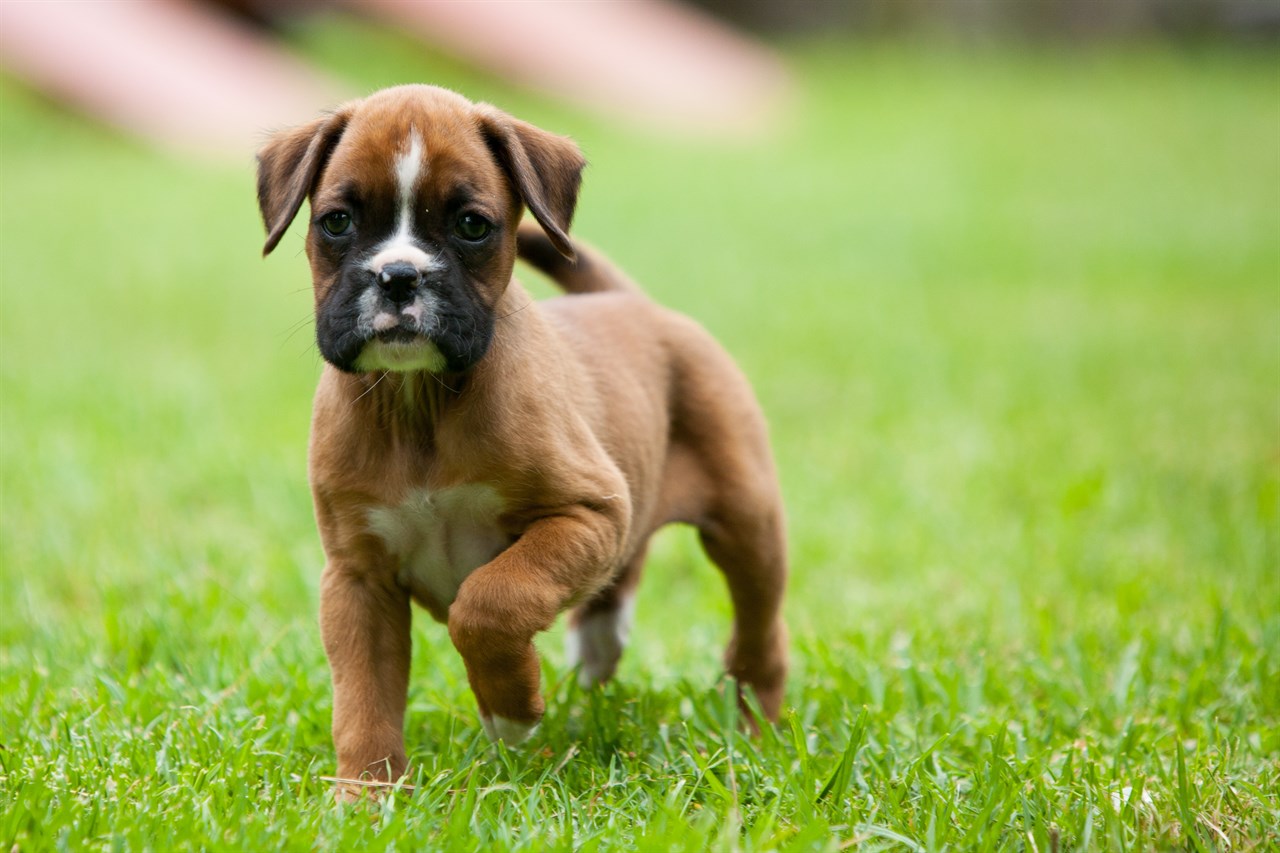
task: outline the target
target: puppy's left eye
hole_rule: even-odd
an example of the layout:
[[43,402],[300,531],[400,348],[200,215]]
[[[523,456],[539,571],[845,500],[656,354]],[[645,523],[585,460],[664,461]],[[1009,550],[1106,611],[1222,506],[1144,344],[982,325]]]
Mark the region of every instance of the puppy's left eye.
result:
[[352,224],[350,214],[342,211],[337,211],[328,214],[323,217],[320,224],[325,234],[331,237],[338,237],[346,235],[351,229]]
[[472,213],[468,213],[459,217],[455,227],[455,233],[460,237],[468,241],[477,242],[488,236],[492,228],[492,224],[482,216]]

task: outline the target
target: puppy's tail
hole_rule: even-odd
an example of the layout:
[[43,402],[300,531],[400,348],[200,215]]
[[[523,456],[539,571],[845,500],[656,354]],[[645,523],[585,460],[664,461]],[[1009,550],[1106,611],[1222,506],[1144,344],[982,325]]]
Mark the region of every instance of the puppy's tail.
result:
[[642,293],[642,289],[602,254],[577,240],[572,241],[577,260],[570,260],[562,255],[536,223],[524,222],[519,227],[517,233],[518,256],[549,277],[568,294],[615,292]]

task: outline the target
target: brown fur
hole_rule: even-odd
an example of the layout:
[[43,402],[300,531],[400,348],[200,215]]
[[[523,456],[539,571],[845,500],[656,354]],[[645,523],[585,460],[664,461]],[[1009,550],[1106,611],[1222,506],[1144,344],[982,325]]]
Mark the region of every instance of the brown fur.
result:
[[[727,580],[736,616],[726,659],[727,671],[755,693],[770,720],[779,714],[786,667],[785,632],[780,613],[786,570],[782,509],[764,421],[746,381],[727,354],[695,323],[652,302],[600,255],[567,238],[583,162],[573,143],[441,90],[404,86],[339,109],[334,115],[274,137],[261,152],[260,199],[271,250],[309,192],[315,211],[352,183],[378,203],[391,203],[397,191],[388,164],[410,117],[425,135],[427,171],[417,201],[428,217],[463,182],[503,226],[501,250],[476,274],[476,287],[498,318],[489,351],[464,374],[393,373],[350,374],[326,365],[316,392],[310,449],[310,473],[317,519],[327,559],[321,588],[321,627],[334,678],[334,736],[341,776],[396,779],[407,769],[403,732],[410,653],[410,598],[448,625],[483,715],[532,722],[544,713],[533,637],[571,607],[574,620],[615,608],[637,582],[649,535],[671,521],[692,524]],[[452,601],[440,601],[429,584],[403,574],[397,558],[369,525],[371,510],[402,505],[415,491],[437,493],[462,484],[485,484],[500,496],[505,549],[465,577]],[[519,230],[520,252],[575,294],[538,304],[511,277],[521,205],[529,207],[542,227]],[[308,242],[318,306],[335,274],[311,228]]]

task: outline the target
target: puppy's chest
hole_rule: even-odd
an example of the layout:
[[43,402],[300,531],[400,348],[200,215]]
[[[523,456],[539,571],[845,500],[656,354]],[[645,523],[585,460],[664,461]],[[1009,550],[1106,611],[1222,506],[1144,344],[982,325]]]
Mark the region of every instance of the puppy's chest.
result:
[[398,579],[430,607],[443,613],[455,599],[460,586],[470,573],[491,560],[514,541],[498,524],[505,506],[495,489],[486,485],[467,484],[434,491],[416,490],[398,505],[371,508],[368,513],[369,528],[383,541],[388,551],[398,562]]

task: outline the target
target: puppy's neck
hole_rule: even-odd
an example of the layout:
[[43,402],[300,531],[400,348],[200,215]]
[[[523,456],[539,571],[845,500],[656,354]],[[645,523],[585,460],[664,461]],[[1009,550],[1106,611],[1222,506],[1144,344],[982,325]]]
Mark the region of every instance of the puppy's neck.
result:
[[420,432],[430,433],[461,396],[467,384],[467,375],[440,375],[422,371],[403,372],[379,371],[352,376],[350,392],[353,408],[358,408],[368,416],[372,425],[379,430],[391,430],[404,427]]

